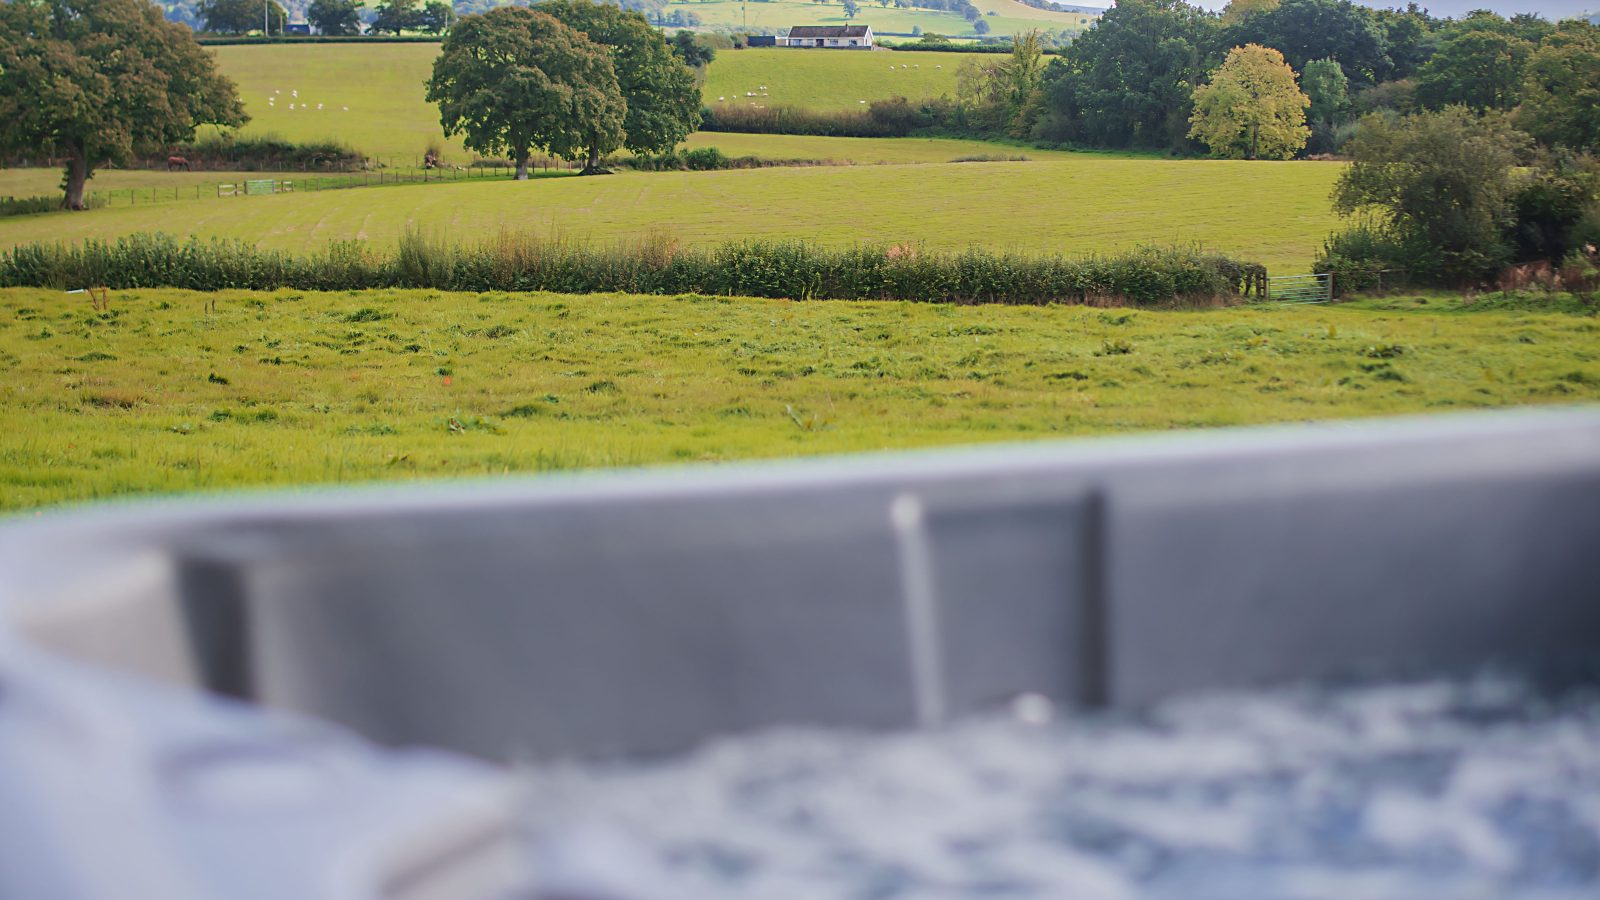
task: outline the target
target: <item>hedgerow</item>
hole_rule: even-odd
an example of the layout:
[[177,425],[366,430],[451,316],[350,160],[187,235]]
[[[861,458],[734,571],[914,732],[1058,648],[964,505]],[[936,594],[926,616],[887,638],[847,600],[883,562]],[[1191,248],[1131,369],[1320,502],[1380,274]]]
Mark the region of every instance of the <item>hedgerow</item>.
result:
[[904,300],[936,302],[1028,304],[1069,303],[1152,305],[1223,302],[1249,294],[1264,268],[1193,248],[1142,248],[1122,254],[1079,258],[1021,255],[974,248],[954,253],[936,252],[909,244],[826,247],[798,240],[748,240],[707,248],[684,247],[660,234],[623,244],[601,246],[534,234],[505,232],[476,244],[451,244],[411,230],[390,254],[377,253],[360,241],[333,242],[324,252],[300,256],[222,239],[183,241],[165,234],[134,234],[110,242],[89,240],[77,245],[33,243],[0,253],[0,286],[145,288],[357,290],[384,287],[434,288],[461,291],[531,291],[730,295],[799,299]]

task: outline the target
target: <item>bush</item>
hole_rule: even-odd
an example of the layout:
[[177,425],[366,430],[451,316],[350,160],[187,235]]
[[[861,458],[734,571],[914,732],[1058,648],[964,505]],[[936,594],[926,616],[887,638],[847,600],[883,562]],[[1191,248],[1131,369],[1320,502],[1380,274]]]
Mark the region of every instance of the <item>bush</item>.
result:
[[360,164],[362,159],[352,148],[333,140],[298,144],[272,134],[257,136],[241,136],[222,134],[207,137],[179,147],[177,153],[193,163],[201,163],[216,167],[223,164],[231,168],[251,170],[269,170],[293,167],[344,169]]
[[660,234],[605,248],[560,239],[507,232],[475,245],[451,245],[411,229],[391,257],[374,256],[359,242],[335,242],[322,254],[298,257],[237,241],[181,242],[168,235],[136,234],[110,243],[90,240],[77,246],[30,243],[0,254],[0,286],[136,288],[355,290],[391,286],[473,291],[623,292],[651,294],[693,293],[807,299],[890,299],[964,303],[1046,304],[1050,302],[1151,305],[1236,299],[1265,272],[1261,266],[1185,248],[1147,248],[1116,256],[1069,259],[1058,256],[1028,256],[971,249],[955,254],[926,252],[909,245],[826,248],[796,240],[750,240],[705,250],[680,248],[674,239]]
[[911,130],[880,121],[867,111],[844,111],[828,112],[788,106],[757,108],[750,106],[720,106],[703,108],[701,130],[706,131],[846,137],[905,137]]
[[1403,241],[1380,225],[1372,223],[1360,223],[1327,239],[1312,269],[1318,274],[1332,274],[1336,294],[1342,296],[1348,293],[1402,286],[1410,281],[1411,256],[1414,251],[1408,251]]
[[[36,214],[55,211],[63,208],[63,198],[59,195],[19,198],[0,198],[0,217],[4,217]],[[105,206],[106,202],[104,197],[90,196],[85,198],[85,208],[93,209]]]

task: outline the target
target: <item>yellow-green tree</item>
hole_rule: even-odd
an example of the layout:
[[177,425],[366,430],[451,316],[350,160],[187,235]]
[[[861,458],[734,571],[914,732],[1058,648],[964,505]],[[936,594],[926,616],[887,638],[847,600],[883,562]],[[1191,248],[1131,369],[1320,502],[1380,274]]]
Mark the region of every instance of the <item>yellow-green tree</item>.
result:
[[1295,73],[1278,50],[1253,44],[1233,48],[1222,65],[1212,73],[1210,82],[1194,88],[1190,136],[1206,144],[1214,156],[1238,159],[1287,159],[1304,147],[1310,132],[1304,117],[1310,101],[1297,84]]
[[1222,23],[1229,26],[1240,24],[1256,14],[1270,12],[1277,9],[1281,4],[1281,0],[1231,0],[1224,9],[1222,16]]

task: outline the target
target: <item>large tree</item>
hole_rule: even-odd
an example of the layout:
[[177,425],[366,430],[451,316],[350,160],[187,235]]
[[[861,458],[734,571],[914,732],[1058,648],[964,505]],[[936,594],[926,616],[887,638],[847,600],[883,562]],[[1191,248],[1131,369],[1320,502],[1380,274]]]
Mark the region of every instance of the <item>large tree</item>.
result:
[[1544,143],[1591,151],[1600,150],[1600,29],[1586,23],[1563,23],[1560,30],[1548,37],[1532,55],[1527,65],[1521,105],[1517,112],[1517,124]]
[[1527,63],[1534,46],[1520,37],[1488,30],[1467,30],[1445,41],[1417,74],[1417,99],[1426,108],[1439,109],[1449,105],[1463,105],[1477,109],[1511,109],[1517,104]]
[[[534,7],[582,33],[592,41],[607,48],[626,107],[621,145],[637,153],[669,152],[699,125],[700,93],[693,71],[674,52],[664,36],[649,24],[641,13],[624,11],[615,6],[579,0],[548,0]],[[618,146],[609,142],[605,129],[596,129],[589,145],[588,164],[593,170],[602,156]]]
[[1414,275],[1452,281],[1477,278],[1509,262],[1511,250],[1504,237],[1514,221],[1514,167],[1530,145],[1527,136],[1512,129],[1503,113],[1478,114],[1459,106],[1439,112],[1425,113],[1394,120],[1379,114],[1368,116],[1346,148],[1354,162],[1341,176],[1334,193],[1334,207],[1343,215],[1365,210],[1376,214],[1408,257]]
[[506,154],[517,165],[517,178],[525,180],[531,151],[536,147],[569,159],[580,159],[595,146],[613,150],[622,141],[626,108],[607,49],[547,14],[521,7],[504,7],[459,19],[446,36],[427,85],[426,99],[439,105],[445,135],[463,134],[466,147],[484,154]]
[[1305,111],[1310,102],[1297,86],[1295,74],[1278,50],[1253,44],[1233,49],[1208,82],[1195,88],[1190,136],[1203,141],[1219,158],[1288,159],[1304,146],[1310,131],[1305,124]]
[[1204,76],[1216,56],[1217,17],[1179,0],[1121,0],[1046,69],[1043,87],[1050,119],[1040,128],[1046,137],[1104,147],[1178,148],[1185,145],[1192,89]]
[[420,0],[384,0],[375,7],[375,16],[370,27],[372,33],[388,32],[398,35],[407,30],[421,30],[424,25],[424,11],[418,7]]
[[1337,60],[1351,79],[1369,85],[1390,77],[1392,65],[1385,52],[1385,38],[1370,11],[1347,0],[1284,0],[1277,8],[1256,14],[1227,31],[1228,45],[1259,44],[1280,50],[1291,67],[1300,70],[1312,59],[1329,58]]
[[232,82],[217,73],[213,58],[197,44],[188,28],[165,21],[159,8],[143,0],[34,0],[0,3],[0,148],[67,160],[64,183],[66,208],[83,209],[86,181],[103,162],[126,163],[141,154],[159,153],[192,138],[197,124],[240,125],[247,119]]
[[313,0],[306,12],[307,21],[322,34],[342,36],[359,34],[361,29],[359,13],[363,4],[357,0]]
[[259,0],[203,0],[196,6],[196,12],[205,22],[206,30],[213,32],[239,34],[265,27],[266,34],[282,34],[288,13],[281,4],[274,0],[264,3]]

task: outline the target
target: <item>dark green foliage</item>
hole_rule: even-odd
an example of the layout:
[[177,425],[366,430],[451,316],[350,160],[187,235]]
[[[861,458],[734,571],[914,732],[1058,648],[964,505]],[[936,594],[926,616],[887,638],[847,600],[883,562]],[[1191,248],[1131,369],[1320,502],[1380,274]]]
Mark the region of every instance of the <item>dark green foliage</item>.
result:
[[1291,67],[1300,72],[1313,59],[1334,59],[1353,81],[1368,85],[1388,79],[1395,67],[1385,52],[1385,35],[1370,11],[1347,0],[1284,0],[1276,9],[1258,13],[1228,30],[1224,42],[1228,47],[1255,43],[1279,49]]
[[[820,111],[802,107],[776,106],[761,108],[750,106],[725,106],[703,108],[701,129],[705,131],[774,134],[811,135],[841,137],[903,137],[915,131],[914,121],[898,115],[898,109],[886,120],[878,119],[872,112],[850,111]],[[881,103],[894,103],[894,101],[878,101],[873,104],[874,109]]]
[[1567,22],[1545,40],[1531,56],[1525,69],[1525,80],[1522,86],[1522,104],[1517,113],[1518,125],[1546,144],[1589,150],[1600,149],[1600,28],[1585,22]]
[[1445,41],[1417,74],[1417,99],[1426,108],[1439,109],[1449,105],[1462,105],[1477,109],[1510,109],[1517,104],[1526,66],[1533,49],[1533,44],[1514,36],[1479,30],[1468,30]]
[[346,290],[386,287],[418,287],[470,291],[533,291],[732,295],[807,299],[899,299],[937,302],[1022,304],[1112,302],[1149,305],[1237,299],[1263,268],[1191,249],[1143,249],[1122,255],[1079,259],[1029,256],[972,249],[954,254],[919,252],[916,248],[864,246],[834,249],[797,241],[745,241],[704,250],[682,249],[667,240],[647,240],[631,246],[607,248],[508,234],[482,244],[452,246],[411,231],[392,257],[374,257],[355,242],[335,243],[324,254],[302,257],[257,248],[244,242],[179,240],[165,235],[133,235],[111,243],[89,241],[77,246],[37,244],[18,246],[0,256],[0,285],[73,288],[92,283],[117,289],[141,287]]
[[423,26],[423,11],[419,7],[420,0],[384,0],[375,7],[376,14],[369,29],[376,34],[385,32],[398,35],[405,31],[421,30]]
[[322,35],[337,36],[349,36],[359,34],[361,29],[359,14],[361,4],[355,0],[313,0],[306,12],[307,19]]
[[427,33],[436,35],[441,34],[448,28],[453,18],[453,14],[451,6],[443,0],[427,0],[418,18],[418,29]]
[[[592,3],[588,0],[545,0],[534,7],[588,37],[593,42],[607,48],[626,110],[622,124],[622,146],[636,152],[664,152],[673,148],[698,126],[700,93],[692,70],[673,53],[665,38],[638,12],[626,12],[613,5]],[[588,147],[590,168],[597,166],[599,158],[617,147],[598,132]]]
[[232,81],[218,74],[212,56],[196,44],[188,28],[164,21],[158,8],[143,0],[37,0],[0,3],[0,148],[66,160],[66,207],[83,209],[85,185],[94,169],[108,161],[120,164],[192,139],[199,124],[239,125],[247,120]]
[[61,197],[0,198],[0,217],[35,214],[55,211],[60,209],[62,205]]
[[287,13],[283,6],[275,0],[266,4],[258,0],[202,0],[196,7],[196,13],[204,21],[206,30],[217,33],[238,34],[267,27],[267,33],[274,35],[282,34],[287,17]]
[[1047,107],[1037,130],[1040,136],[1049,140],[1115,148],[1179,149],[1187,146],[1192,89],[1221,58],[1217,17],[1178,0],[1124,0],[1107,11],[1098,24],[1072,43],[1066,56],[1051,63],[1044,72],[1042,89]]
[[1314,265],[1314,272],[1333,274],[1335,292],[1341,295],[1385,288],[1398,287],[1412,282],[1408,272],[1408,262],[1413,254],[1401,242],[1401,238],[1375,223],[1362,222],[1329,237]]
[[1503,114],[1476,114],[1459,106],[1441,112],[1417,114],[1394,122],[1374,114],[1363,120],[1361,130],[1347,147],[1355,161],[1341,177],[1334,193],[1335,208],[1342,213],[1369,211],[1380,219],[1383,232],[1404,252],[1406,268],[1415,279],[1451,284],[1483,278],[1511,261],[1511,250],[1504,237],[1514,224],[1512,168],[1530,144],[1526,136],[1512,129]]
[[679,29],[675,34],[670,46],[674,54],[686,65],[692,68],[702,68],[709,65],[715,57],[715,49],[698,41],[694,32]]
[[1600,169],[1593,160],[1563,157],[1524,171],[1512,199],[1516,224],[1510,236],[1515,259],[1522,262],[1540,260],[1559,262],[1588,242],[1588,235],[1579,233],[1579,223],[1600,209]]
[[532,150],[537,147],[566,159],[595,158],[620,146],[624,136],[623,123],[627,111],[608,49],[544,12],[518,7],[503,7],[461,19],[446,38],[427,85],[426,100],[438,104],[446,137],[461,133],[468,148],[486,155],[505,155],[517,164],[519,179],[525,179]]
[[192,162],[204,162],[216,169],[221,163],[233,169],[264,170],[288,168],[346,168],[362,160],[357,152],[349,147],[332,140],[297,144],[272,135],[245,135],[223,134],[209,136],[195,142],[177,145],[176,150]]

